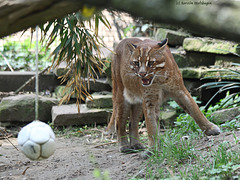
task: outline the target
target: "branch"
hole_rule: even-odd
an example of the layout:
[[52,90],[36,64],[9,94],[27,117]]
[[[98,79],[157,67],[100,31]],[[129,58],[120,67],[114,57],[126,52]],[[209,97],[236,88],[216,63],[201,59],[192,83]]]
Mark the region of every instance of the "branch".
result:
[[6,0],[0,0],[0,38],[25,29],[46,23],[48,21],[63,17],[68,14],[75,12],[81,9],[82,3],[80,0],[33,0],[10,0],[12,1]]
[[80,10],[83,4],[87,4],[95,6],[99,8],[112,8],[118,10],[127,12],[134,16],[152,20],[156,22],[170,24],[184,27],[192,31],[200,33],[207,36],[216,37],[220,39],[226,39],[240,42],[240,2],[236,1],[230,1],[220,0],[216,1],[208,0],[150,0],[143,0],[57,0],[14,0],[10,1],[6,0],[0,0],[0,37],[2,37],[10,34],[45,22],[56,18],[60,18],[70,13]]
[[[17,94],[22,90],[33,81],[35,80],[36,76],[35,75],[33,76],[20,87],[15,91],[15,94]],[[49,68],[49,66],[47,67],[40,72],[38,73],[38,77],[39,76],[45,73]]]

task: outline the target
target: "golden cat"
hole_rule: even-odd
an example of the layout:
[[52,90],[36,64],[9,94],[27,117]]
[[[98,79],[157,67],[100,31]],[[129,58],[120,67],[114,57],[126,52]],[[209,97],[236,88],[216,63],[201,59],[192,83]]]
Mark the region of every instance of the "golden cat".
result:
[[[208,121],[206,117],[202,113],[197,105],[184,85],[181,73],[167,45],[167,39],[161,42],[150,40],[145,40],[143,41],[137,38],[129,38],[121,41],[115,49],[116,54],[114,56],[112,63],[112,67],[113,105],[113,114],[106,130],[108,133],[113,131],[116,125],[119,148],[120,152],[126,152],[130,150],[135,150],[144,148],[139,142],[138,124],[144,113],[147,128],[150,147],[154,145],[154,140],[158,131],[158,125],[160,106],[166,99],[170,97],[176,101],[188,114],[192,116],[203,132],[207,135],[217,135],[220,133],[220,129],[214,124]],[[129,143],[126,131],[126,124],[129,117]]]

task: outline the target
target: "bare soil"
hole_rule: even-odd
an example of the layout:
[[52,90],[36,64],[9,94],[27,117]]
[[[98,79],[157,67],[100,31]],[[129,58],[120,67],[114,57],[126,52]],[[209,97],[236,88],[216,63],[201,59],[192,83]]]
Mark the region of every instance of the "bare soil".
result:
[[[144,178],[144,168],[146,160],[140,158],[139,153],[127,154],[123,154],[119,152],[115,142],[110,140],[106,141],[106,137],[102,135],[101,131],[92,133],[83,134],[78,137],[75,136],[69,137],[58,135],[56,139],[57,149],[55,153],[48,159],[40,161],[32,161],[28,159],[9,142],[9,140],[17,147],[18,147],[16,138],[5,139],[1,138],[0,143],[0,179],[45,179],[79,179],[83,180],[96,179],[94,176],[94,170],[98,169],[102,172],[108,172],[111,179],[115,180],[130,179],[138,175]],[[196,148],[200,154],[209,150],[209,148],[216,148],[222,141],[228,141],[231,145],[230,150],[236,151],[239,150],[239,143],[237,144],[231,132],[226,132],[214,137],[205,137],[196,142],[197,146]],[[238,131],[234,133],[239,140],[240,138],[240,132]]]

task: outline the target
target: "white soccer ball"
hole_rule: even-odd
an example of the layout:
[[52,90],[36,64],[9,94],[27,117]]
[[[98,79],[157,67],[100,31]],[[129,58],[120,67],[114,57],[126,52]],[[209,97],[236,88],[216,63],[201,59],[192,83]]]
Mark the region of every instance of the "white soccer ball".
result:
[[51,127],[45,123],[44,123],[40,121],[36,120],[31,123],[27,125],[22,128],[18,135],[18,143],[22,152],[30,159],[33,160],[38,160],[45,159],[49,157],[54,153],[56,148],[55,143],[55,136],[53,131]]

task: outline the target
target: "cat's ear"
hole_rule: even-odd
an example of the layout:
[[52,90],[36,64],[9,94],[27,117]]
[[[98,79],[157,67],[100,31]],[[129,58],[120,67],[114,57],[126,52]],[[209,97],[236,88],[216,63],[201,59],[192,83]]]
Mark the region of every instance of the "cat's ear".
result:
[[128,47],[131,52],[132,53],[137,47],[138,46],[131,43],[127,42]]
[[166,39],[159,43],[158,44],[160,47],[160,49],[164,48],[167,44],[168,42],[168,38],[166,38]]
[[166,39],[162,41],[157,44],[157,47],[154,47],[151,53],[152,55],[157,53],[161,53],[163,49],[167,44],[168,43],[168,39],[166,37]]

